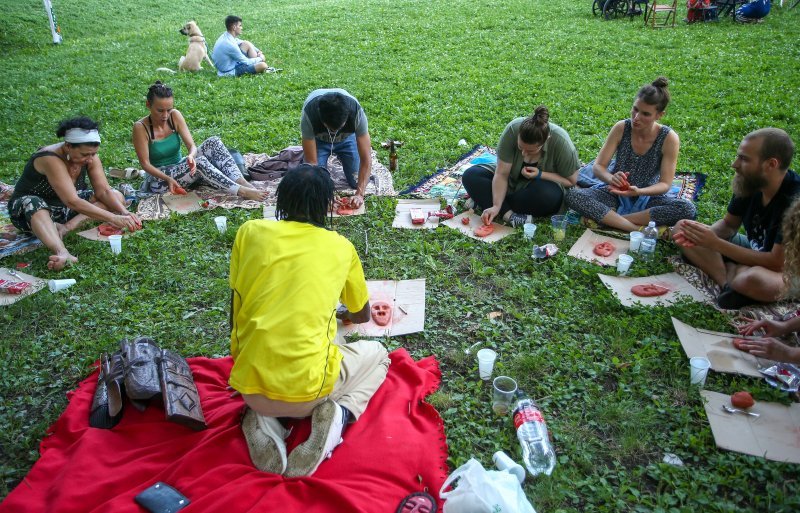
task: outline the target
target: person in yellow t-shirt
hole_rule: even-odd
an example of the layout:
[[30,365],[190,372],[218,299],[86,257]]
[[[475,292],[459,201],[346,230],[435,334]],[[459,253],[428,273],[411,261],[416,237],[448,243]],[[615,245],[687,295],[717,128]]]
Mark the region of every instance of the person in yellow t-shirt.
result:
[[[362,324],[370,319],[369,296],[361,263],[354,247],[346,238],[325,227],[325,218],[334,200],[334,184],[325,168],[305,164],[286,173],[277,190],[276,221],[267,219],[248,221],[239,228],[232,250],[230,272],[231,302],[231,352],[234,362],[229,381],[230,386],[242,395],[248,407],[242,426],[253,463],[261,470],[293,477],[312,474],[342,440],[342,434],[347,423],[360,417],[372,396],[385,379],[390,361],[386,349],[378,342],[363,340],[347,344],[337,332],[336,318]],[[309,439],[287,455],[284,440],[287,433],[277,417],[302,417],[312,416],[312,431]]]

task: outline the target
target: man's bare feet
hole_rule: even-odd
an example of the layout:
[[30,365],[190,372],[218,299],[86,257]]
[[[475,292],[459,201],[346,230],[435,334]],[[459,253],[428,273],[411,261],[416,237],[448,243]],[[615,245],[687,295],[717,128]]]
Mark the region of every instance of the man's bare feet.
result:
[[47,264],[48,269],[56,271],[60,271],[61,270],[68,265],[78,262],[77,258],[68,253],[65,254],[61,254],[51,255]]
[[266,200],[268,196],[268,191],[263,191],[251,188],[245,187],[240,187],[238,191],[239,196],[249,200],[262,201]]

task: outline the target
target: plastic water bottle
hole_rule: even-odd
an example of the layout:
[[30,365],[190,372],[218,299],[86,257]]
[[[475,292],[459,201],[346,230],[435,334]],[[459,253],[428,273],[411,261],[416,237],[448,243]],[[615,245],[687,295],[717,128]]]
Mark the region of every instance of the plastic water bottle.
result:
[[651,260],[654,256],[658,235],[658,231],[654,221],[650,221],[647,227],[643,231],[643,238],[640,245],[640,251],[641,257],[645,260]]
[[556,459],[554,450],[550,442],[546,425],[541,412],[533,400],[521,393],[513,411],[513,418],[518,438],[522,448],[522,454],[525,465],[530,474],[534,476],[543,473],[550,476],[555,466]]

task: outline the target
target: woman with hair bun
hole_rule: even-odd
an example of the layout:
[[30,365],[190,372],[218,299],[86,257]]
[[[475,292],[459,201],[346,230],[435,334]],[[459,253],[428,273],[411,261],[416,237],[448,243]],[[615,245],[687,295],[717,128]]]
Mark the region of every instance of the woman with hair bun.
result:
[[664,114],[670,99],[667,78],[659,77],[655,81],[640,88],[632,107],[630,117],[614,124],[595,161],[587,165],[585,169],[591,169],[595,178],[603,182],[599,188],[574,188],[567,193],[566,204],[587,218],[611,227],[626,231],[633,231],[645,226],[652,220],[658,225],[672,226],[681,219],[694,219],[696,212],[694,204],[686,200],[667,197],[675,175],[680,142],[677,134],[670,128],[657,122]]
[[[184,187],[203,184],[246,199],[261,201],[266,198],[267,193],[256,189],[244,178],[228,150],[218,137],[210,137],[197,148],[184,118],[174,106],[173,90],[158,80],[148,90],[146,104],[149,115],[135,122],[132,137],[135,150],[141,166],[148,173],[143,186],[146,192],[159,193],[171,192],[185,195]],[[186,146],[188,153],[184,158],[181,153],[181,141]]]
[[507,125],[501,136],[497,151],[497,164],[476,164],[463,173],[462,182],[471,199],[471,204],[483,209],[482,219],[487,226],[497,217],[515,227],[531,221],[533,217],[540,217],[557,213],[561,208],[564,195],[564,188],[573,186],[576,182],[579,163],[577,152],[567,132],[556,124],[550,122],[548,109],[543,105],[536,108],[531,116],[516,118]]
[[[13,225],[24,232],[32,232],[52,252],[47,265],[51,270],[61,270],[66,265],[77,262],[77,258],[68,251],[62,240],[65,234],[75,229],[85,220],[92,219],[109,223],[118,228],[133,231],[141,229],[141,222],[137,216],[126,209],[123,195],[109,186],[102,164],[97,155],[100,143],[99,124],[87,117],[76,117],[61,122],[55,134],[64,141],[37,149],[27,162],[7,206]],[[86,186],[87,177],[92,188]]]

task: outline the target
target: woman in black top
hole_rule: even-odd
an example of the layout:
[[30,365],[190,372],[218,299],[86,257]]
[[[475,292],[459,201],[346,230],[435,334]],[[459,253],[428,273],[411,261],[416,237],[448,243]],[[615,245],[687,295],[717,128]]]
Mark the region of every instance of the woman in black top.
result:
[[[110,187],[106,179],[101,161],[97,156],[100,140],[97,123],[86,117],[78,117],[62,121],[55,134],[64,141],[37,149],[27,163],[16,185],[8,206],[11,221],[18,229],[35,234],[53,253],[48,261],[48,269],[57,270],[78,260],[64,247],[63,236],[76,228],[88,218],[110,223],[118,228],[133,231],[141,229],[141,222],[137,216],[126,209],[123,195]],[[86,178],[92,186],[87,187]]]

